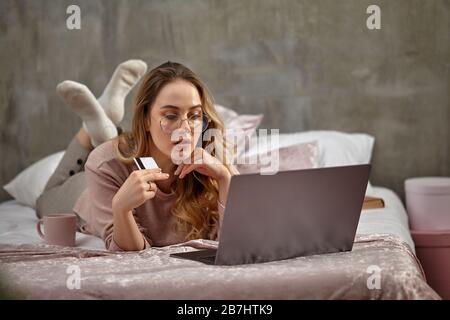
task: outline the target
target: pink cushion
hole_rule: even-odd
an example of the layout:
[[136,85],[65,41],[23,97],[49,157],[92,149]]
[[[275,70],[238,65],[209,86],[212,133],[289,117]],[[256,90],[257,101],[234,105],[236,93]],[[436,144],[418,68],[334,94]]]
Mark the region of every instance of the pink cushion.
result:
[[[248,115],[250,114],[239,114],[233,110],[220,105],[215,105],[216,110],[222,119],[225,127],[225,137],[229,144],[230,150],[239,151],[244,151],[245,149],[246,136],[250,138],[254,134],[261,123],[263,119],[264,115],[262,114]],[[239,157],[239,154],[236,154],[235,157]],[[236,146],[239,145],[239,148]]]
[[[316,141],[315,141],[278,148],[279,156],[279,166],[278,171],[282,171],[306,169],[319,167],[318,150],[318,145]],[[269,167],[268,163],[269,163],[271,156],[267,153],[263,153],[250,157],[246,162],[246,164],[239,164],[240,160],[236,165],[237,170],[242,174],[249,173],[260,173],[264,167]]]
[[216,110],[221,117],[224,123],[226,130],[242,130],[245,132],[253,133],[260,124],[264,116],[263,114],[247,115],[249,114],[239,114],[235,111],[229,108],[219,105],[215,105]]

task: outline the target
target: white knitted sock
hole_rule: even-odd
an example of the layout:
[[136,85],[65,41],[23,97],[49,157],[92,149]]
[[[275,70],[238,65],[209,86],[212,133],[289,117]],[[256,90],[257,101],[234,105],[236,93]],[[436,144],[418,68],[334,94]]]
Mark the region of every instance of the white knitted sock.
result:
[[141,60],[128,60],[118,65],[102,94],[98,99],[99,103],[104,109],[108,117],[117,125],[123,119],[124,113],[124,104],[126,96],[134,86],[145,73],[147,69],[147,66],[145,62]]
[[65,81],[57,85],[57,92],[67,105],[76,113],[80,116],[83,121],[83,126],[91,139],[92,145],[95,147],[104,142],[117,136],[117,129],[113,122],[108,117],[90,90],[85,85],[72,81]]

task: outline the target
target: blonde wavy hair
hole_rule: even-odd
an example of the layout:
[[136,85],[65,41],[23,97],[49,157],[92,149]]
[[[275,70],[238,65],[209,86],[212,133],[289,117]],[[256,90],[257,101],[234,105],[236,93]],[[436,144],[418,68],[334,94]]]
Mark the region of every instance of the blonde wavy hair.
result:
[[[150,133],[146,131],[146,121],[148,121],[151,108],[160,90],[167,84],[178,79],[182,79],[191,83],[197,88],[202,104],[202,109],[209,119],[208,129],[212,128],[217,129],[212,141],[202,141],[202,147],[212,150],[211,155],[219,159],[231,173],[230,167],[224,159],[224,151],[228,150],[226,142],[223,138],[223,124],[215,110],[213,98],[206,87],[196,74],[182,64],[168,61],[147,73],[143,78],[137,92],[133,105],[134,111],[131,132],[123,132],[113,141],[119,160],[130,165],[135,157],[150,156]],[[171,210],[176,222],[174,228],[176,233],[186,234],[185,239],[188,240],[200,238],[206,238],[215,239],[215,234],[210,233],[219,222],[218,205],[218,185],[214,179],[196,172],[181,179],[176,179],[170,188],[175,192],[176,198]]]

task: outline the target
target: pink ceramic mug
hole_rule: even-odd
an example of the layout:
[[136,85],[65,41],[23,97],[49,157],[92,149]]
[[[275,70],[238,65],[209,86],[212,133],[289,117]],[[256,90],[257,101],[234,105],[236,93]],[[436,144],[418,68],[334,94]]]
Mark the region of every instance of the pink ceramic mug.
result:
[[[75,214],[55,214],[47,215],[38,221],[37,226],[37,231],[40,237],[45,240],[46,244],[65,246],[75,246],[76,226],[77,220]],[[41,224],[44,224],[44,233],[42,233],[41,228]]]

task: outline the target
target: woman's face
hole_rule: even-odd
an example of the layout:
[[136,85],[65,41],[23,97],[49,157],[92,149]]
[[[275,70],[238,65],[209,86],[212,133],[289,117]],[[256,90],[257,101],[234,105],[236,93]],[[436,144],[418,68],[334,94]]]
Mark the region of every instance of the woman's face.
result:
[[[191,123],[201,121],[202,111],[201,100],[197,88],[191,83],[184,80],[178,79],[169,83],[162,88],[156,98],[150,112],[150,132],[154,145],[165,155],[172,158],[172,150],[178,144],[177,149],[187,150],[186,149],[192,150],[196,144],[201,135],[201,128],[195,127],[195,130],[189,126],[187,119],[191,119]],[[184,158],[188,155],[178,151],[179,156]],[[189,144],[190,148],[186,148]],[[183,146],[184,143],[188,144]]]

